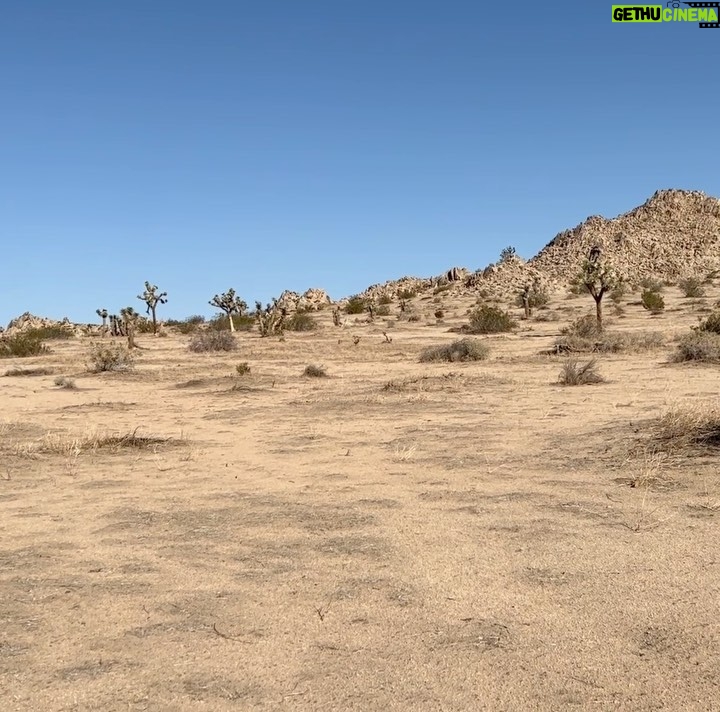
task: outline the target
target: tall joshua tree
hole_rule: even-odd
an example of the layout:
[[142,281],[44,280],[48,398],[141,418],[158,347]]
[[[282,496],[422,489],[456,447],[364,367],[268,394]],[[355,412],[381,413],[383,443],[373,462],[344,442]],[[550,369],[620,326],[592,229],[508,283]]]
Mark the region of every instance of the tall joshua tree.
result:
[[209,304],[223,311],[228,316],[230,331],[234,333],[235,329],[232,317],[234,313],[242,315],[247,309],[247,304],[237,296],[234,289],[230,288],[227,292],[219,295],[215,295]]
[[132,349],[136,347],[134,338],[135,336],[135,330],[139,314],[135,311],[133,307],[128,307],[120,309],[120,315],[122,319],[125,333],[128,340],[128,349]]
[[167,292],[157,293],[158,287],[146,281],[145,284],[145,290],[142,295],[137,296],[138,299],[145,302],[147,306],[146,313],[151,314],[153,329],[153,334],[157,334],[157,329],[156,310],[158,305],[167,303]]
[[107,329],[107,323],[108,313],[107,309],[97,309],[96,312],[98,316],[102,318],[102,327],[104,333]]
[[590,251],[588,258],[584,261],[581,271],[577,278],[578,283],[582,284],[592,296],[596,304],[597,329],[602,330],[603,324],[602,300],[606,293],[615,288],[618,283],[619,278],[612,266],[602,259],[600,247],[593,247]]

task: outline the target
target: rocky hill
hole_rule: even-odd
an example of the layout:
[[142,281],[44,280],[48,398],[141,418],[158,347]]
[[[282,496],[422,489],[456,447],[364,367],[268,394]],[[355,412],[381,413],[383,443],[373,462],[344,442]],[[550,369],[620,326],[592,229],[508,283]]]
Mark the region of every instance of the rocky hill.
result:
[[613,219],[593,215],[575,228],[560,233],[528,262],[515,256],[471,274],[459,267],[437,277],[424,279],[407,277],[368,288],[362,295],[373,298],[383,295],[394,296],[397,291],[410,285],[420,292],[446,283],[455,294],[482,291],[502,297],[521,289],[527,283],[535,281],[550,289],[559,289],[571,282],[591,247],[599,245],[604,255],[629,282],[637,282],[648,276],[673,281],[684,276],[704,276],[707,272],[720,268],[720,200],[695,191],[661,190],[640,206]]

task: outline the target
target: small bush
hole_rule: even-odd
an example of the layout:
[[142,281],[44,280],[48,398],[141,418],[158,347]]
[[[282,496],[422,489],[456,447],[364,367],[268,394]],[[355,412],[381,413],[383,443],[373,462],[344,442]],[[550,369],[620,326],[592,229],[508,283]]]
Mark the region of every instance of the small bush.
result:
[[191,334],[196,332],[201,325],[205,323],[205,317],[200,315],[193,315],[195,316],[190,316],[181,321],[175,320],[165,320],[165,326],[173,328],[182,334]]
[[649,311],[653,314],[659,314],[663,312],[665,308],[665,304],[663,296],[657,292],[646,289],[642,292],[641,299],[643,308]]
[[663,291],[665,285],[660,281],[654,278],[648,277],[640,280],[640,286],[646,291],[659,293]]
[[49,349],[45,346],[40,338],[27,332],[22,332],[11,336],[0,339],[0,358],[21,357],[19,358],[41,355],[49,352]]
[[720,447],[720,410],[715,406],[698,404],[691,407],[674,407],[659,418],[656,425],[655,436],[664,449],[674,451],[696,447]]
[[389,306],[386,304],[382,304],[375,309],[375,316],[389,316],[391,312]]
[[[247,314],[233,314],[232,318],[234,327],[238,331],[249,331],[253,329],[255,324],[255,318]],[[230,332],[230,324],[228,316],[224,314],[218,314],[210,320],[207,324],[208,329],[212,331],[225,331]]]
[[345,312],[348,314],[361,314],[365,312],[367,307],[367,303],[366,300],[359,296],[354,296],[350,298],[345,306]]
[[696,361],[712,363],[720,363],[720,334],[706,331],[695,330],[681,339],[677,347],[677,350],[673,358],[674,362]]
[[248,374],[251,372],[251,368],[247,362],[242,362],[236,365],[236,371],[239,376],[243,376]]
[[421,316],[418,314],[410,314],[407,318],[408,323],[409,322],[417,322],[421,321]]
[[439,309],[435,310],[434,315],[436,319],[443,319],[445,314],[445,313],[443,309]]
[[[150,334],[154,333],[152,321],[144,317],[139,317],[136,321],[135,325],[135,329],[136,333],[143,334]],[[158,322],[158,329],[160,325]]]
[[575,320],[568,326],[561,329],[561,334],[565,335],[574,336],[586,339],[599,337],[603,333],[598,324],[595,315],[585,315]]
[[490,351],[488,346],[482,342],[476,339],[465,338],[454,342],[450,344],[440,345],[424,349],[421,353],[420,358],[420,362],[433,362],[442,361],[451,362],[474,361],[485,360],[488,356]]
[[559,376],[559,382],[563,385],[587,385],[600,383],[606,381],[596,370],[596,362],[594,359],[584,364],[582,364],[572,358],[564,364]]
[[665,336],[660,332],[649,331],[633,332],[618,332],[598,331],[595,318],[588,315],[577,320],[569,327],[563,328],[561,338],[556,341],[554,353],[623,353],[640,352],[662,347],[665,342]]
[[9,377],[38,376],[54,374],[54,369],[47,367],[24,368],[13,367],[5,372],[4,376]]
[[314,331],[317,327],[317,322],[307,313],[301,312],[297,312],[285,321],[284,328],[286,331],[302,332]]
[[392,303],[392,299],[389,295],[385,294],[380,297],[378,301],[379,305],[388,305]]
[[509,332],[518,324],[513,320],[509,314],[498,308],[486,305],[482,305],[470,314],[470,323],[465,329],[468,333],[477,334],[485,334]]
[[417,289],[405,288],[397,291],[397,297],[402,300],[408,300],[414,298],[417,294]]
[[237,349],[237,343],[233,334],[228,331],[214,331],[210,330],[196,334],[188,345],[189,350],[196,353],[209,352],[216,352],[223,351],[228,352]]
[[327,377],[327,373],[324,367],[315,365],[308,365],[304,370],[303,375],[306,377],[316,378]]
[[697,328],[698,331],[710,332],[716,334],[720,334],[720,311],[717,311],[710,314],[705,320],[701,322]]
[[104,372],[124,370],[132,368],[134,361],[134,356],[126,347],[119,344],[92,344],[89,349],[88,360],[89,361],[88,368],[91,372]]
[[698,278],[691,277],[680,280],[678,286],[685,297],[690,298],[699,298],[705,296],[705,290],[701,281]]
[[59,376],[54,379],[54,384],[59,387],[65,389],[72,390],[77,388],[75,381],[69,378],[63,376]]
[[[529,293],[528,305],[530,309],[542,308],[548,304],[550,299],[546,290],[538,285],[532,287]],[[524,292],[520,292],[517,296],[512,306],[523,308],[525,304],[523,300],[524,296]]]
[[433,291],[433,295],[438,295],[449,290],[450,290],[452,285],[449,283],[445,283],[447,284],[442,284],[435,287]]
[[608,296],[613,303],[617,305],[623,300],[626,295],[626,288],[625,284],[621,282],[617,287],[610,292]]

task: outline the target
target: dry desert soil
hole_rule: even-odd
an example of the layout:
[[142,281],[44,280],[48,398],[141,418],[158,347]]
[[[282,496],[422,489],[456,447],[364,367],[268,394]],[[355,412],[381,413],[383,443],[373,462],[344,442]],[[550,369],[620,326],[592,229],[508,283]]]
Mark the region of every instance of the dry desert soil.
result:
[[[648,351],[599,356],[597,365],[607,382],[570,388],[556,383],[564,356],[547,355],[562,327],[594,306],[588,297],[556,296],[540,318],[523,321],[512,334],[478,337],[492,348],[488,360],[468,363],[420,363],[422,348],[459,338],[447,329],[465,323],[473,297],[447,299],[442,324],[431,315],[444,298],[415,298],[419,322],[400,321],[393,315],[336,329],[329,310],[319,313],[317,331],[263,339],[255,332],[239,333],[236,353],[191,353],[186,335],[140,336],[136,367],[126,372],[90,373],[85,366],[90,339],[51,342],[48,355],[0,361],[0,710],[25,711],[428,710],[720,710],[720,468],[712,447],[667,451],[653,440],[658,417],[671,410],[717,403],[718,367],[672,363],[674,343],[720,295],[716,288],[703,300],[683,299],[676,288],[667,288],[665,314],[652,318],[630,293],[623,317],[611,317],[614,331],[661,330],[668,343]],[[304,377],[308,363],[325,366],[327,378]],[[55,386],[58,374],[75,380],[75,390]],[[12,370],[40,367],[48,373],[22,376]],[[235,365],[246,360],[252,372],[238,377]]]

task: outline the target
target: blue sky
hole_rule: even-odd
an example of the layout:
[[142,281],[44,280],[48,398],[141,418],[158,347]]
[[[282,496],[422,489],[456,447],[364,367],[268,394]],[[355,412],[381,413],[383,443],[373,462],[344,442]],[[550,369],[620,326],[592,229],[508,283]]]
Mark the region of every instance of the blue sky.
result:
[[0,26],[0,256],[0,324],[24,311],[93,322],[98,306],[113,310],[132,304],[147,278],[170,294],[163,316],[211,315],[210,297],[232,286],[249,303],[290,290],[324,287],[335,299],[406,274],[429,276],[453,266],[484,267],[508,244],[530,258],[559,232],[596,213],[612,217],[641,203],[659,188],[678,187],[720,195],[716,122],[720,109],[717,70],[720,54],[720,30],[700,30],[695,24],[623,25],[611,23],[611,2],[506,3],[406,0],[207,0],[25,1],[4,4]]

